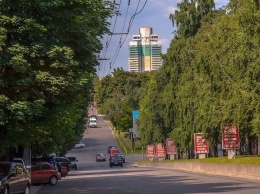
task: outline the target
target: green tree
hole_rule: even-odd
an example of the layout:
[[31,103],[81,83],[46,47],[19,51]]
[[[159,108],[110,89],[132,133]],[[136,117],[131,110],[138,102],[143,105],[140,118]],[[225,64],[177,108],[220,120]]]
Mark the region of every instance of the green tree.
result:
[[80,137],[80,133],[76,131],[85,116],[87,107],[92,89],[93,74],[95,73],[95,67],[98,63],[97,54],[101,51],[102,47],[101,41],[102,35],[108,31],[108,27],[107,18],[113,14],[113,10],[107,8],[114,3],[107,1],[92,0],[82,1],[68,1],[64,0],[44,1],[25,0],[21,1],[16,0],[12,1],[2,0],[0,8],[0,87],[1,92],[0,99],[0,156],[4,154],[6,148],[13,147],[21,145],[25,147],[36,146],[38,150],[43,150],[44,146],[56,147],[59,151],[64,144],[65,149],[69,149],[68,140],[74,141]]

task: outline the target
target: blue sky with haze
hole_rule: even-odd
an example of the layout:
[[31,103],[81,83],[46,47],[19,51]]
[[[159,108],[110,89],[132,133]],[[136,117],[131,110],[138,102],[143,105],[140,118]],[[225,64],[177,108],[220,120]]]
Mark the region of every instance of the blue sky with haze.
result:
[[[177,10],[177,3],[179,3],[183,0],[114,0],[119,4],[118,9],[122,15],[109,19],[108,22],[111,23],[110,30],[114,35],[110,36],[107,35],[103,37],[102,41],[104,49],[100,54],[100,65],[97,69],[97,72],[100,77],[102,77],[112,73],[115,68],[122,68],[127,71],[128,69],[128,47],[129,43],[132,39],[132,35],[139,34],[139,28],[144,27],[153,27],[153,33],[159,35],[159,38],[162,44],[162,53],[166,53],[171,41],[173,37],[174,28],[170,19],[169,20],[169,15]],[[215,0],[216,9],[227,4],[228,0]]]

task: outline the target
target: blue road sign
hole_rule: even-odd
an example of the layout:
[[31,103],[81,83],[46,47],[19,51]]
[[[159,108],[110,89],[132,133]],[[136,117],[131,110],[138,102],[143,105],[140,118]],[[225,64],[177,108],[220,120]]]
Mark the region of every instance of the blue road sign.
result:
[[132,114],[134,119],[138,119],[139,117],[139,110],[135,110],[131,112],[133,113]]

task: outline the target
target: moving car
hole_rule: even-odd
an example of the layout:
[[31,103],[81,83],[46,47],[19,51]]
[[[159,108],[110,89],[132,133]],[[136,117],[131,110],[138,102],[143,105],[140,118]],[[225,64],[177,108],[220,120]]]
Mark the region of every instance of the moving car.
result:
[[106,156],[102,153],[97,153],[96,156],[96,161],[98,162],[102,161],[106,161]]
[[73,169],[77,170],[77,165],[78,159],[77,161],[76,157],[70,157],[72,156],[68,157],[67,157],[71,162],[71,169]]
[[90,118],[89,127],[94,128],[92,127],[97,127],[97,119],[93,117]]
[[110,157],[111,156],[115,156],[114,155],[120,152],[118,148],[111,148],[109,152]]
[[113,166],[119,166],[123,167],[123,161],[121,157],[117,156],[111,156],[109,159],[109,165],[111,169]]
[[96,115],[91,115],[90,118],[94,118],[97,119],[99,117]]
[[30,175],[28,171],[26,170],[22,164],[14,162],[0,162],[0,193],[7,194],[19,193],[28,194],[30,193]]
[[111,145],[109,146],[108,147],[108,154],[110,154],[110,150],[113,149],[118,149],[117,146]]
[[31,184],[49,184],[52,186],[56,185],[58,181],[59,177],[58,173],[52,165],[46,162],[42,162],[42,163],[35,164],[31,166]]
[[114,156],[118,156],[122,158],[124,164],[125,162],[125,155],[123,153],[119,152],[114,154],[116,155]]
[[77,149],[77,148],[81,148],[85,147],[85,144],[81,142],[78,142],[80,143],[75,144],[74,148]]

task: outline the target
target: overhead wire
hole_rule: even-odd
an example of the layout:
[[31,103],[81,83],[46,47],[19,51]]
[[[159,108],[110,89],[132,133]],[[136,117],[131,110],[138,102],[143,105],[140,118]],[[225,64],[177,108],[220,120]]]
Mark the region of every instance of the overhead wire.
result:
[[146,5],[147,1],[147,0],[145,2],[143,6],[140,10],[140,11],[137,12],[140,2],[140,0],[139,0],[138,4],[136,8],[135,13],[131,16],[128,27],[127,34],[124,39],[122,43],[120,38],[120,40],[117,51],[114,56],[115,56],[113,60],[110,64],[111,64],[110,67],[109,74],[111,70],[111,69],[114,65],[116,60],[123,45],[129,33],[134,20],[135,16],[141,13]]
[[[102,58],[103,59],[100,65],[98,70],[100,70],[102,67],[103,63],[105,63],[106,57],[105,59],[107,51],[110,44],[112,37],[112,35],[114,32],[117,21],[118,15],[117,13],[115,20],[112,30],[112,33],[109,27],[109,32],[110,32],[107,37],[106,43],[104,51]],[[118,6],[117,12],[121,11],[120,10],[120,6],[121,7],[122,0],[120,0],[120,2]],[[112,22],[112,18],[111,16],[110,23],[111,24]],[[114,1],[114,5],[116,4],[115,0]],[[104,67],[104,73],[105,71],[105,65]]]
[[[120,39],[114,54],[109,64],[109,75],[111,72],[111,70],[113,66],[114,66],[120,51],[126,39],[129,34],[130,30],[134,20],[135,16],[142,12],[145,7],[147,3],[147,0],[145,0],[145,3],[144,3],[142,8],[138,11],[139,6],[140,4],[140,0],[139,0],[135,10],[135,12],[131,17],[129,21],[128,27],[126,33],[123,33],[125,29],[125,26],[127,18],[130,5],[130,0],[128,0],[127,12],[126,13],[123,26],[121,33]],[[99,70],[103,67],[103,75],[105,75],[106,65],[105,65],[108,61],[106,58],[107,52],[111,42],[113,34],[115,34],[114,32],[117,21],[118,16],[117,14],[112,30],[112,32],[109,28],[110,32],[107,37],[105,48],[104,47],[102,58],[106,60],[102,60],[100,67],[99,65]],[[123,0],[120,0],[120,2],[117,10],[120,14],[120,9],[122,1]],[[124,40],[122,42],[123,35],[125,34]],[[110,22],[112,22],[112,17],[111,20]],[[115,2],[115,0],[114,0],[114,4]]]
[[119,52],[119,49],[120,51],[122,44],[121,46],[121,42],[123,35],[124,31],[126,22],[129,9],[130,1],[130,0],[129,1],[128,6],[126,12],[125,19],[123,25],[123,27],[121,33],[120,39],[115,53],[117,53],[117,55],[115,54],[113,55],[112,62],[110,62],[109,73],[110,75],[111,71],[112,65],[115,61],[115,59],[116,59]]

